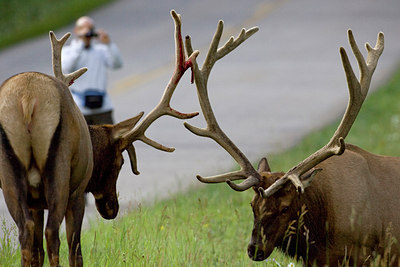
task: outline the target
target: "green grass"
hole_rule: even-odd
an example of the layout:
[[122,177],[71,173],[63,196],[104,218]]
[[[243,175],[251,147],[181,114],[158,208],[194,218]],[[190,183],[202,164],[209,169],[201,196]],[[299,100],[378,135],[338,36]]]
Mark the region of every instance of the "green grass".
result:
[[[112,222],[98,221],[94,222],[88,231],[83,234],[83,243],[85,262],[90,266],[253,266],[260,265],[249,260],[246,253],[247,245],[251,231],[251,210],[249,205],[252,193],[235,194],[223,184],[194,191],[187,194],[177,196],[169,200],[156,203],[154,206],[140,207]],[[288,264],[291,260],[276,254],[278,262]],[[67,252],[66,244],[64,244],[63,251]],[[109,257],[103,255],[114,255]]]
[[83,1],[79,0],[28,0],[0,0],[0,49],[15,43],[47,32],[73,22],[78,18],[97,7],[114,0],[87,0]]
[[[150,206],[140,206],[126,214],[122,214],[114,221],[97,220],[92,222],[90,228],[83,231],[82,242],[85,266],[260,266],[286,266],[293,261],[276,250],[268,260],[268,264],[252,262],[248,257],[246,251],[252,228],[252,214],[249,204],[253,194],[252,190],[241,193],[234,192],[225,184],[205,186],[201,189],[178,195],[166,201],[160,201]],[[375,153],[398,156],[400,149],[399,135],[400,123],[400,107],[397,100],[400,99],[400,70],[385,86],[368,97],[346,141],[355,144]],[[330,138],[338,123],[338,122],[306,137],[298,146],[278,155],[269,155],[270,164],[275,171],[285,171],[325,144]],[[13,247],[12,240],[2,241],[0,251],[0,266],[19,266],[19,250]],[[62,235],[61,265],[67,266],[67,249],[66,238]],[[16,233],[11,229],[5,229],[6,233]]]
[[0,245],[0,266],[17,266],[20,261],[20,254],[17,245],[17,240],[18,235],[17,230],[15,225],[7,226],[4,219],[0,218],[1,222]]

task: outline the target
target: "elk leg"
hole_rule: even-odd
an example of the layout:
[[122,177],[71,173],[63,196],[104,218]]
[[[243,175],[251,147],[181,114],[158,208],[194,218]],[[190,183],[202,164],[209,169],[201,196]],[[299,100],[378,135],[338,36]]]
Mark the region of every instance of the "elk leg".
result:
[[42,210],[33,210],[32,213],[33,218],[35,225],[34,234],[34,238],[32,254],[32,261],[31,265],[34,266],[43,266],[44,261],[44,257],[43,240],[43,235],[44,215],[44,211]]
[[51,213],[49,208],[49,213],[47,222],[46,226],[45,235],[47,243],[47,249],[50,266],[59,266],[59,248],[60,244],[59,233],[59,229],[62,219],[55,211],[54,213],[54,209],[52,209]]
[[81,250],[81,244],[80,240],[82,223],[83,217],[84,216],[85,202],[84,196],[85,195],[81,194],[75,198],[71,197],[68,206],[66,214],[66,229],[67,237],[69,248],[69,262],[70,266],[78,267],[83,266],[83,260]]
[[[65,208],[61,207],[60,206],[66,206],[59,203],[59,206],[55,206],[55,204],[53,201],[52,205],[49,205],[49,211],[48,218],[45,231],[45,235],[47,243],[47,249],[50,266],[59,266],[59,248],[60,244],[59,233],[59,228],[63,218],[63,214],[65,213]],[[64,201],[59,201],[62,202]]]
[[5,201],[10,214],[18,227],[19,235],[19,240],[21,247],[21,266],[29,266],[31,261],[31,252],[33,244],[34,232],[34,222],[28,208],[27,199],[28,192],[27,177],[26,172],[10,145],[1,125],[0,126],[0,141],[2,149],[0,149],[0,181],[3,191]]
[[22,266],[30,266],[30,265],[32,258],[32,251],[34,236],[34,221],[30,218],[26,218],[23,228],[22,235],[21,234],[21,230],[20,232],[19,239],[21,244],[21,248]]
[[48,206],[48,217],[45,231],[45,235],[47,243],[47,249],[50,266],[59,266],[59,248],[60,244],[59,233],[59,229],[62,221],[65,215],[69,196],[69,188],[70,166],[64,163],[67,162],[62,158],[58,158],[51,163],[54,167],[51,171],[47,173],[45,181],[45,193]]
[[63,197],[57,197],[48,203],[49,207],[49,211],[48,218],[45,231],[45,235],[47,243],[48,259],[49,257],[50,266],[59,266],[59,248],[60,244],[59,233],[59,229],[64,216],[67,204],[66,202],[68,201],[67,197],[61,198]]
[[32,257],[31,253],[33,244],[34,236],[34,222],[29,211],[26,199],[27,194],[26,187],[27,189],[26,183],[22,182],[25,179],[18,179],[18,183],[10,177],[7,177],[10,179],[1,179],[3,190],[4,197],[10,214],[15,222],[18,228],[19,236],[19,240],[21,247],[21,266],[30,266]]

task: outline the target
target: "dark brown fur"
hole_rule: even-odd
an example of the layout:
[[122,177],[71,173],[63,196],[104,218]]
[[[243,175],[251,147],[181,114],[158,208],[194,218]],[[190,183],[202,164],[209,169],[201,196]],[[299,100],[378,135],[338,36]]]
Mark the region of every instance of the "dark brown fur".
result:
[[[316,266],[337,266],[341,264],[362,266],[367,265],[378,255],[386,258],[386,265],[395,266],[399,265],[400,247],[398,242],[388,246],[391,237],[400,240],[400,215],[398,211],[400,204],[400,158],[374,155],[353,145],[346,145],[346,149],[343,155],[329,158],[315,167],[323,169],[306,189],[304,194],[298,194],[291,183],[269,198],[264,199],[256,193],[252,201],[254,217],[254,227],[251,241],[248,248],[249,257],[255,260],[265,260],[276,246],[291,256],[301,258],[309,267],[316,262]],[[284,173],[271,173],[269,167],[260,171],[263,178],[262,188],[267,188]],[[302,207],[305,208],[304,220],[304,224],[299,224]],[[284,238],[290,224],[293,228],[293,234]],[[390,260],[386,254],[390,249]]]
[[86,192],[91,192],[94,196],[96,200],[96,206],[100,214],[106,219],[112,219],[116,217],[119,207],[116,188],[117,178],[124,161],[122,154],[124,150],[120,145],[119,140],[114,140],[111,138],[113,126],[94,126],[89,126],[89,127],[93,148],[93,157],[94,163],[92,176],[86,189]]

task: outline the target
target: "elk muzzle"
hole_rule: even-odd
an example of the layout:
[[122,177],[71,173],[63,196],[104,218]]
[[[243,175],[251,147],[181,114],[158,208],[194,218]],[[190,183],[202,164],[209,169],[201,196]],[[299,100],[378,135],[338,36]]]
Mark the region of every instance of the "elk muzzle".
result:
[[249,258],[254,261],[262,261],[269,257],[272,252],[274,248],[273,245],[271,249],[267,248],[269,247],[262,244],[251,241],[248,246],[247,251]]
[[108,220],[113,219],[117,216],[119,210],[119,206],[118,199],[115,197],[103,197],[95,200],[97,210],[103,218]]
[[251,259],[254,261],[262,261],[266,259],[267,257],[263,250],[258,245],[251,243],[248,246],[247,252],[250,259]]
[[[248,246],[247,251],[249,258],[253,260],[254,261],[262,261],[269,257],[270,255],[273,251],[275,246],[275,242],[272,242],[274,241],[268,239],[266,234],[265,234],[260,222],[255,222],[254,228],[253,228],[251,240]],[[276,236],[269,236],[274,238]]]

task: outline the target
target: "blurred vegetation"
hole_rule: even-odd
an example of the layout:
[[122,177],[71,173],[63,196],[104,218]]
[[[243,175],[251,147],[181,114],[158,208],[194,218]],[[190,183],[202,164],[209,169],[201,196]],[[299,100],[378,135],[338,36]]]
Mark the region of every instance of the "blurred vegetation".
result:
[[10,45],[26,39],[34,37],[40,34],[46,33],[50,30],[54,30],[69,23],[73,23],[76,19],[97,7],[115,0],[87,0],[83,1],[79,0],[20,0],[0,0],[0,50]]

